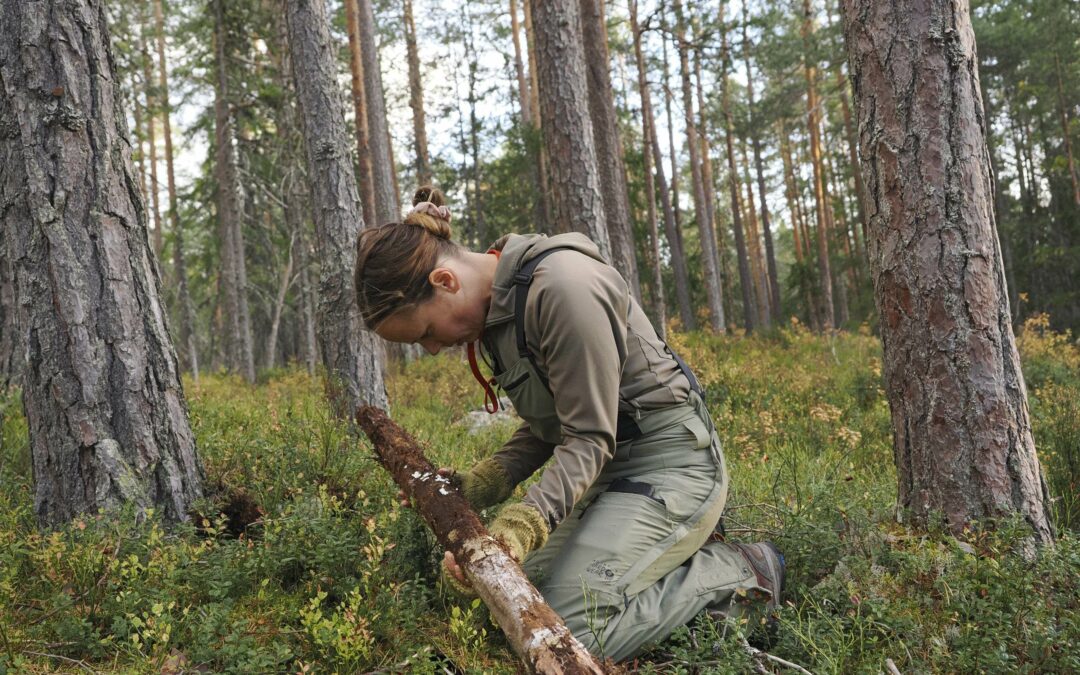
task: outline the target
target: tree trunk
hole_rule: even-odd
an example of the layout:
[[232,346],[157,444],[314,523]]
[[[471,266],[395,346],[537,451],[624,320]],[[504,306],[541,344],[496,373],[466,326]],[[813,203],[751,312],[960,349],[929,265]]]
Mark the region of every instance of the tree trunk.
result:
[[667,2],[660,4],[661,19],[665,29],[662,35],[662,62],[663,66],[662,83],[664,94],[665,107],[670,155],[671,189],[671,198],[676,232],[679,238],[680,246],[683,250],[680,225],[681,221],[680,213],[679,184],[680,177],[675,139],[675,128],[672,102],[675,97],[671,83],[667,36],[672,32],[665,16]]
[[538,70],[535,33],[532,20],[532,5],[535,0],[523,0],[524,20],[529,61],[529,79],[530,113],[533,129],[538,135],[534,136],[538,143],[536,173],[540,190],[538,227],[544,231],[552,232],[557,231],[554,219],[554,209],[550,181],[549,164],[546,147],[542,140],[542,121],[540,112],[539,95]]
[[[739,204],[740,199],[733,138],[734,134],[733,122],[730,107],[730,99],[728,77],[731,62],[726,31],[721,15],[720,33],[722,53],[721,57],[722,63],[720,78],[722,110],[725,123],[725,140],[727,156],[729,195],[733,219],[732,228],[734,235],[743,306],[744,326],[747,333],[752,333],[756,325],[754,283],[751,275],[748,254]],[[722,4],[721,9],[726,5]]]
[[371,0],[357,0],[357,17],[358,35],[363,65],[364,87],[369,135],[369,145],[375,201],[376,220],[371,224],[378,225],[401,221],[401,211],[399,197],[396,186],[396,173],[391,146],[377,44],[374,14]]
[[266,346],[266,356],[265,361],[267,370],[275,367],[276,363],[277,344],[281,317],[287,294],[293,280],[293,265],[294,261],[293,252],[297,233],[293,232],[290,240],[285,268],[282,274],[272,311],[271,324]]
[[148,22],[144,10],[140,7],[140,35],[139,40],[145,92],[147,120],[147,140],[149,148],[150,191],[153,221],[153,241],[155,256],[160,263],[163,246],[163,225],[160,208],[160,186],[157,169],[157,148],[155,122],[159,106],[156,94],[153,75],[153,62],[148,48],[146,34],[149,30]]
[[473,588],[485,603],[513,649],[530,673],[591,673],[600,675],[606,671],[572,634],[558,615],[549,607],[501,542],[490,535],[463,495],[446,478],[439,476],[414,439],[378,409],[368,406],[358,411],[357,421],[371,440],[379,461],[408,496],[417,512],[431,528],[440,544],[453,554]]
[[6,246],[0,242],[0,394],[6,391],[9,385],[17,382],[20,371],[21,359],[19,355],[16,320],[16,294],[13,270],[7,256]]
[[15,281],[17,323],[29,361],[23,375],[23,405],[29,429],[37,519],[44,525],[57,526],[80,514],[132,503],[140,509],[153,507],[170,520],[185,520],[192,501],[201,496],[203,475],[187,415],[187,408],[160,294],[161,284],[152,250],[148,246],[145,207],[139,195],[102,4],[73,1],[24,3],[8,0],[0,4],[0,129],[0,166],[5,167],[0,180],[0,228]]
[[[958,533],[973,522],[1021,513],[1039,542],[1052,542],[1053,532],[1046,506],[1047,494],[1033,440],[1024,381],[1013,334],[993,209],[993,184],[990,176],[973,32],[966,0],[934,0],[928,3],[845,0],[844,26],[858,117],[869,226],[870,259],[881,326],[885,382],[892,415],[900,504],[921,522],[942,513],[951,529]],[[920,73],[913,88],[911,73]]]
[[1068,171],[1073,190],[1074,203],[1080,207],[1080,182],[1073,153],[1068,113],[1063,91],[1060,57],[1056,52],[1054,56],[1059,116],[1062,128],[1064,147],[1066,151]]
[[216,146],[215,167],[219,229],[221,233],[223,272],[225,278],[226,312],[230,314],[231,336],[231,367],[239,370],[248,383],[254,383],[256,378],[247,294],[245,251],[242,223],[243,211],[240,199],[228,88],[226,30],[224,19],[224,0],[214,0],[216,73],[215,119]]
[[695,217],[699,228],[711,329],[716,333],[722,333],[726,331],[721,280],[719,274],[715,232],[709,219],[700,161],[698,154],[699,144],[697,129],[694,120],[694,110],[688,50],[685,34],[686,23],[683,15],[681,0],[675,0],[674,9],[676,16],[676,38],[679,52],[686,133],[694,192]]
[[180,306],[181,342],[184,346],[188,368],[195,382],[198,382],[199,370],[195,331],[194,313],[187,280],[182,228],[179,220],[171,130],[171,109],[168,78],[168,69],[165,53],[165,30],[162,0],[154,0],[154,5],[160,111],[162,119],[166,168],[169,217],[173,233],[173,262],[178,290],[177,298]]
[[420,63],[418,54],[416,30],[412,10],[412,0],[404,0],[403,17],[409,75],[410,97],[410,106],[412,110],[416,158],[417,180],[419,185],[431,184],[432,177],[428,152],[423,92],[420,70]]
[[832,331],[834,320],[834,308],[825,211],[826,207],[821,162],[820,137],[815,68],[810,61],[812,53],[810,44],[813,20],[810,0],[804,0],[804,17],[802,27],[802,34],[804,45],[804,66],[807,89],[807,123],[809,134],[811,160],[814,177],[814,187],[817,233],[817,256],[823,329],[827,332]]
[[762,248],[759,225],[747,150],[745,142],[740,142],[740,151],[743,167],[742,173],[746,187],[747,239],[753,274],[755,281],[755,294],[757,303],[758,321],[759,325],[767,329],[771,325],[770,292],[767,266]]
[[610,60],[603,0],[580,0],[580,6],[587,78],[589,110],[593,129],[604,210],[611,247],[612,264],[623,276],[635,298],[641,303],[640,282],[637,267],[623,147],[619,134],[610,69]]
[[586,67],[578,5],[574,0],[544,0],[532,6],[537,59],[538,90],[543,131],[543,143],[550,161],[556,229],[584,233],[592,239],[605,259],[612,260],[604,209],[592,125],[589,114]]
[[300,106],[316,232],[317,252],[320,263],[318,322],[319,340],[327,372],[329,397],[336,413],[347,420],[359,405],[370,404],[386,408],[387,400],[383,377],[383,354],[381,346],[370,332],[362,329],[352,278],[358,230],[363,226],[356,183],[353,174],[343,110],[336,83],[336,66],[329,33],[329,22],[323,0],[289,0],[287,4],[288,32],[293,75]]
[[367,108],[367,97],[365,89],[364,68],[361,50],[359,33],[357,0],[343,0],[346,14],[346,20],[349,44],[351,81],[351,91],[354,110],[357,145],[357,177],[364,221],[368,223],[377,223],[379,219],[377,214],[371,151],[370,147]]
[[756,116],[756,105],[750,57],[750,43],[747,33],[747,26],[749,22],[747,15],[747,5],[743,2],[743,25],[742,29],[743,49],[747,79],[748,104],[750,116],[751,139],[758,190],[761,202],[761,218],[770,293],[770,316],[773,321],[779,321],[781,314],[781,304],[778,274],[770,215],[767,202],[767,195],[762,157],[761,136]]
[[[629,17],[638,76],[638,85],[642,108],[643,167],[646,184],[646,199],[648,226],[650,237],[650,255],[651,273],[653,277],[652,296],[652,317],[655,325],[662,338],[666,336],[666,309],[660,249],[660,242],[656,201],[656,182],[653,171],[655,132],[646,69],[641,42],[641,28],[638,22],[637,0],[629,0]],[[682,266],[685,277],[685,260],[674,261],[675,250],[672,250],[673,266]],[[657,164],[657,172],[661,177],[661,190],[665,187],[662,180],[662,165]],[[670,204],[665,209],[665,217],[670,208]]]
[[531,127],[533,123],[532,111],[530,102],[529,83],[525,72],[523,50],[521,45],[520,32],[521,28],[518,15],[517,0],[509,0],[509,8],[511,20],[511,33],[514,50],[514,57],[515,73],[517,81],[520,113],[522,123],[527,127]]

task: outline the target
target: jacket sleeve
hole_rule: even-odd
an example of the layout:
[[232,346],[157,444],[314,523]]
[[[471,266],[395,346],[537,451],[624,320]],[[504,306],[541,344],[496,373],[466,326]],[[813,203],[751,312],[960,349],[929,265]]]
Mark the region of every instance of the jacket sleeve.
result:
[[510,479],[512,486],[516,486],[530,476],[546,462],[552,455],[555,445],[544,441],[533,434],[528,423],[522,423],[507,442],[492,456],[506,472]]
[[582,256],[551,256],[537,269],[526,310],[526,332],[529,347],[548,377],[561,427],[562,441],[553,451],[554,460],[543,473],[540,480],[527,491],[524,501],[538,509],[553,529],[570,513],[575,504],[595,481],[614,452],[622,365],[626,359],[626,337],[629,294],[626,284],[616,270],[598,261]]

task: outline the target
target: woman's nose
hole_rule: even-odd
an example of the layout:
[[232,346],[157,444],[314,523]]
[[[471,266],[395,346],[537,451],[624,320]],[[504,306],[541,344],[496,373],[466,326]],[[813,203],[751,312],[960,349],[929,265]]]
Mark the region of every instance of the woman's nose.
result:
[[441,349],[441,345],[437,341],[428,339],[421,342],[421,346],[431,355],[437,355]]

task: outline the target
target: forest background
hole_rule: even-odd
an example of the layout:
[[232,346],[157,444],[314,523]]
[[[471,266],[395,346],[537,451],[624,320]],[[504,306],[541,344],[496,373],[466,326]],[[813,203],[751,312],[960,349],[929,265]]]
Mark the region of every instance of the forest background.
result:
[[[601,24],[616,124],[610,155],[624,158],[627,258],[616,259],[653,317],[685,352],[706,385],[734,466],[733,531],[772,536],[790,552],[793,594],[772,651],[818,671],[881,670],[889,658],[906,670],[1071,670],[1080,668],[1076,578],[1080,552],[1070,532],[1080,523],[1080,354],[1070,332],[1080,327],[1080,179],[1073,151],[1080,129],[1080,9],[1065,0],[972,3],[996,196],[997,224],[1040,449],[1061,541],[1034,564],[1007,553],[1021,535],[1007,528],[958,541],[941,532],[917,535],[894,521],[895,479],[863,219],[856,133],[839,10],[834,2],[641,3],[607,3]],[[3,399],[2,669],[274,670],[513,670],[511,655],[479,608],[443,596],[435,586],[438,552],[416,520],[393,507],[390,484],[319,402],[315,327],[318,268],[297,104],[281,7],[270,1],[190,2],[110,2],[112,45],[175,343],[183,366],[197,444],[214,489],[189,530],[169,531],[154,519],[81,519],[53,533],[38,534],[32,512],[27,434],[16,387]],[[539,126],[532,17],[516,2],[329,2],[338,61],[367,224],[399,216],[414,186],[432,180],[449,195],[459,241],[478,250],[505,232],[556,232]],[[505,424],[472,433],[463,421],[479,401],[456,354],[418,361],[401,351],[390,369],[389,390],[395,416],[447,462],[464,466],[506,437]],[[725,628],[702,619],[647,655],[641,668],[743,670],[749,659]],[[714,298],[701,232],[715,232],[720,295]],[[17,348],[3,329],[0,350],[4,377],[17,371]]]

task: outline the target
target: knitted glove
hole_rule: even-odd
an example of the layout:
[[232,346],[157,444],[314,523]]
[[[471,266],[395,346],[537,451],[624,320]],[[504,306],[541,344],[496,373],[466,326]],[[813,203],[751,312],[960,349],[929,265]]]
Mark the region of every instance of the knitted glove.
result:
[[523,561],[528,554],[544,545],[548,537],[548,522],[534,507],[518,502],[505,507],[488,527],[490,533],[505,544],[514,558],[519,562]]
[[513,486],[505,469],[494,459],[488,458],[476,464],[470,470],[454,473],[449,479],[456,485],[475,510],[479,510],[502,502],[509,498],[513,491]]
[[463,599],[470,599],[478,596],[475,590],[469,585],[460,581],[449,572],[445,564],[441,565],[441,581],[443,585],[451,594]]

